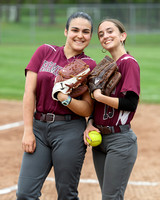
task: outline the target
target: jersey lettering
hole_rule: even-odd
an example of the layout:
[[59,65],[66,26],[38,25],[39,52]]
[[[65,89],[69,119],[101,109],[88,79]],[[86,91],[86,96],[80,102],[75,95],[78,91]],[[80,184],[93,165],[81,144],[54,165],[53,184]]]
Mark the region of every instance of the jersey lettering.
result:
[[[104,112],[103,119],[104,120],[108,119],[109,118],[113,118],[114,114],[114,108],[110,107],[109,106],[105,104]],[[109,107],[111,110],[112,111],[109,111]]]
[[130,113],[129,111],[123,111],[121,110],[119,114],[119,115],[116,125],[118,125],[119,121],[120,121],[122,125],[126,124],[126,123],[128,119],[128,117]]
[[51,62],[44,60],[44,61],[40,69],[40,72],[48,72],[54,74],[56,77],[57,75],[59,70],[63,68],[62,67],[58,65],[57,66],[55,62],[54,64],[51,60]]

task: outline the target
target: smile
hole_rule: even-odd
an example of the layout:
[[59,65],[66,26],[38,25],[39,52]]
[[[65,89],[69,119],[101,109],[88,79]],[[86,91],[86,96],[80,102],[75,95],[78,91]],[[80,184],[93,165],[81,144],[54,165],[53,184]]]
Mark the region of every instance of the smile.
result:
[[109,40],[104,42],[106,44],[108,44],[113,41]]
[[80,44],[84,43],[84,41],[75,40],[76,43]]

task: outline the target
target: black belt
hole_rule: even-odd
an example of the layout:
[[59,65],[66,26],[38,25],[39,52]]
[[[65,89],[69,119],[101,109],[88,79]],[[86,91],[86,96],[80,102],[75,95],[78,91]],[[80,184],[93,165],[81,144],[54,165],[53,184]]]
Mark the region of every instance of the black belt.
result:
[[108,135],[106,134],[117,133],[128,131],[131,127],[131,125],[130,124],[126,124],[126,125],[113,126],[109,126],[95,125],[101,132],[101,134]]
[[45,113],[47,114],[35,112],[34,116],[36,120],[39,120],[43,122],[47,122],[62,121],[68,121],[76,119],[79,119],[80,117],[81,116],[75,115],[69,115],[71,114],[63,115],[58,115],[51,113]]

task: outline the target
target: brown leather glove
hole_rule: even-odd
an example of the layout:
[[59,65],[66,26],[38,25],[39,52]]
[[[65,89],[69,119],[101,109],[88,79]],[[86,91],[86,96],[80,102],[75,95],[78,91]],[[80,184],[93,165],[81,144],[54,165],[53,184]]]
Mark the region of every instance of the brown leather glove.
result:
[[90,72],[90,70],[89,65],[88,65],[83,61],[80,59],[76,59],[76,60],[68,64],[58,72],[58,74],[55,80],[54,86],[52,92],[52,97],[54,100],[58,100],[56,94],[59,92],[61,92],[65,94],[69,94],[70,96],[74,98],[79,96],[81,95],[88,90],[88,86],[86,84],[86,79]]
[[109,96],[118,83],[121,78],[121,74],[122,73],[118,72],[118,68],[116,63],[113,59],[108,56],[105,56],[101,62],[94,68],[88,77],[88,82],[90,93],[92,94],[94,90],[99,89],[101,89],[102,93],[103,94]]

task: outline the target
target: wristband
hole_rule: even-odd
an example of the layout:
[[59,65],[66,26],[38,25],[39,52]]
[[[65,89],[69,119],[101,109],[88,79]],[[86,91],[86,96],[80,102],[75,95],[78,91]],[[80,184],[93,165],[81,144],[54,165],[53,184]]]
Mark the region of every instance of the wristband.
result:
[[72,99],[71,96],[67,96],[69,97],[65,100],[61,102],[62,105],[67,106],[70,104]]
[[89,116],[87,124],[88,123],[89,123],[90,120],[95,118],[91,115],[92,116]]

